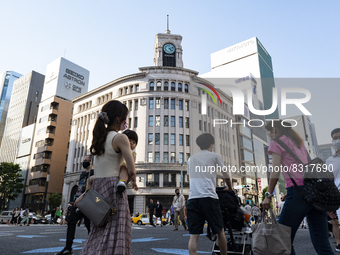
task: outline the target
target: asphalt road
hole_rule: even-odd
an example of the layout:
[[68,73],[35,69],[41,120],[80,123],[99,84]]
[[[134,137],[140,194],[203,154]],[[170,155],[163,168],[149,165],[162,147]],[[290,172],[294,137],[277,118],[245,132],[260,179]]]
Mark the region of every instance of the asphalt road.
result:
[[[0,227],[0,255],[25,254],[33,254],[50,255],[64,248],[66,236],[66,227],[54,225],[31,225],[28,227],[11,226],[2,224]],[[133,242],[132,246],[133,250],[133,255],[168,254],[174,254],[183,255],[188,254],[187,247],[189,238],[189,234],[180,226],[178,231],[173,231],[173,226],[155,227],[133,225],[132,229]],[[309,235],[308,229],[299,229],[294,243],[297,255],[312,255],[316,254],[312,246]],[[77,228],[73,250],[75,255],[79,254],[87,235],[86,227],[83,225]],[[198,248],[199,254],[211,254],[212,246],[212,242],[203,235],[199,240]],[[335,246],[335,242],[334,238],[329,238],[333,247]]]

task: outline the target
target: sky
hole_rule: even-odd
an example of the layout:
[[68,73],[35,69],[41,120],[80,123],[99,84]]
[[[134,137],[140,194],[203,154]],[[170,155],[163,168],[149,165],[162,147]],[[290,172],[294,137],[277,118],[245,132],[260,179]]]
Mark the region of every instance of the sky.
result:
[[[89,70],[90,74],[89,91],[122,76],[139,72],[138,67],[153,66],[155,35],[166,31],[166,15],[170,16],[170,30],[172,34],[178,34],[182,36],[183,59],[184,67],[197,71],[201,74],[211,71],[210,54],[255,36],[259,39],[271,56],[275,78],[339,78],[340,54],[339,47],[340,37],[339,28],[340,20],[338,12],[340,5],[340,1],[228,1],[224,0],[206,1],[108,1],[64,1],[8,1],[0,0],[0,72],[11,70],[24,74],[34,70],[45,75],[47,65],[59,57],[63,57]],[[330,130],[340,126],[340,116],[335,114],[340,90],[339,81],[305,84],[312,94],[313,109],[311,118],[316,127],[319,144],[330,143]],[[298,115],[299,111],[292,110],[290,116]]]

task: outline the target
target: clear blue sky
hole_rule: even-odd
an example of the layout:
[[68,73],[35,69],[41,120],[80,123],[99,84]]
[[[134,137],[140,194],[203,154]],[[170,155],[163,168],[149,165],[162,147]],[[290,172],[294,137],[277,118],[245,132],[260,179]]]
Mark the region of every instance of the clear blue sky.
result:
[[[172,34],[179,34],[183,36],[182,42],[184,67],[203,73],[210,71],[210,54],[254,36],[258,37],[273,59],[274,77],[281,78],[301,77],[306,78],[339,78],[340,54],[339,16],[340,1],[182,1],[39,1],[8,1],[0,0],[0,14],[0,72],[11,70],[24,74],[32,70],[45,74],[47,64],[66,53],[67,59],[90,70],[90,90],[122,76],[138,72],[138,67],[153,65],[155,34],[164,32],[166,28],[166,15],[170,14],[170,29]],[[340,118],[333,113],[338,107],[340,87],[330,86],[325,88],[315,87],[311,88],[312,98],[316,95],[325,99],[322,110],[313,112],[312,120],[316,125],[319,143],[330,143],[329,130],[334,126],[340,126]],[[318,129],[318,125],[326,125],[328,129]],[[327,114],[321,112],[327,109]]]

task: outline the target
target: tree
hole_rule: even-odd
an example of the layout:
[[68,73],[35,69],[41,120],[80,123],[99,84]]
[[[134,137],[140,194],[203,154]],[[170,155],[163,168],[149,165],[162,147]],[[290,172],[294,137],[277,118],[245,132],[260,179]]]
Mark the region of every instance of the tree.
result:
[[27,185],[24,184],[24,179],[21,174],[21,170],[19,164],[9,163],[5,162],[1,162],[3,163],[0,163],[0,197],[3,203],[1,203],[0,210],[4,210],[3,209],[8,207],[9,200],[13,200],[18,197],[18,196],[23,190]]
[[48,197],[49,204],[51,209],[56,208],[61,205],[62,199],[62,195],[57,193],[52,193],[54,194],[50,194]]

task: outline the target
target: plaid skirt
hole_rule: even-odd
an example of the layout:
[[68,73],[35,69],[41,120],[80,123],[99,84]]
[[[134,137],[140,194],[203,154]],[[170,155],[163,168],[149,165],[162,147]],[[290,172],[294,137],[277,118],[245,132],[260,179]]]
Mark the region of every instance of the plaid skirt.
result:
[[123,192],[122,197],[118,197],[118,202],[117,204],[116,188],[119,178],[118,176],[111,176],[113,177],[95,178],[93,182],[92,188],[104,196],[107,200],[109,202],[117,206],[117,211],[109,220],[105,227],[98,228],[94,226],[91,221],[91,229],[87,239],[81,252],[82,255],[107,255],[111,254],[122,255],[132,255],[132,244],[131,221],[128,200],[126,191]]

